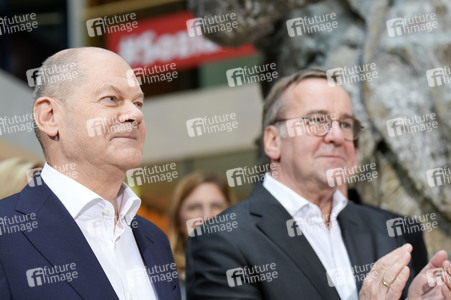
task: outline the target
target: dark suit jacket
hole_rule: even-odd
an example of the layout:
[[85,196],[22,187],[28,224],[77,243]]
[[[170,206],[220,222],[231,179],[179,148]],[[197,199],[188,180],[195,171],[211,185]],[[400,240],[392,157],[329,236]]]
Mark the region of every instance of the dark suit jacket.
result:
[[[289,236],[286,222],[292,218],[279,202],[259,183],[248,199],[230,208],[221,214],[223,218],[227,215],[236,214],[237,228],[230,231],[217,229],[208,224],[188,240],[186,252],[187,258],[187,289],[188,299],[222,299],[226,300],[237,299],[340,299],[335,287],[329,285],[325,269],[304,235]],[[387,230],[386,221],[397,216],[389,212],[349,203],[338,216],[343,238],[352,266],[367,266],[406,242],[405,236],[401,235],[390,237]],[[271,280],[257,280],[253,283],[233,282],[234,288],[229,285],[227,271],[231,269],[266,265],[264,264],[276,263],[277,278]],[[414,249],[412,258],[416,266],[423,266],[428,262],[424,252]],[[411,276],[407,285],[420,270],[411,266]],[[425,249],[422,236],[416,246]],[[359,291],[362,284],[361,280],[356,282]]]
[[[0,236],[0,299],[21,299],[25,300],[36,299],[62,299],[66,300],[75,299],[118,299],[115,292],[95,255],[77,224],[62,203],[43,181],[42,185],[33,187],[27,186],[19,193],[4,199],[0,200],[0,217],[10,220],[29,214],[35,214],[35,226],[30,230],[24,230],[20,232],[8,232],[0,225],[2,232]],[[133,226],[133,232],[142,257],[147,267],[151,268],[155,265],[161,266],[174,262],[167,237],[158,227],[141,217],[136,216],[137,226]],[[50,283],[35,282],[29,270],[36,268],[51,268],[56,265],[60,267],[75,262],[75,270],[78,276],[70,281],[55,281]],[[153,281],[153,285],[160,300],[173,299],[180,299],[180,290],[177,278],[171,281]]]

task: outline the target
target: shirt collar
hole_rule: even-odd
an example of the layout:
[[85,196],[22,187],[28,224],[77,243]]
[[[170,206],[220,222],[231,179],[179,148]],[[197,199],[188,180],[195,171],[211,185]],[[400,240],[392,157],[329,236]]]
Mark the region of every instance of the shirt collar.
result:
[[275,179],[268,173],[266,173],[264,178],[263,185],[281,204],[288,212],[293,217],[300,211],[305,207],[309,206],[311,203],[288,187]]
[[[319,207],[298,194],[288,187],[275,179],[268,173],[266,173],[264,178],[263,185],[280,203],[292,217],[308,217],[312,210],[319,210]],[[348,201],[344,195],[337,189],[333,194],[333,198],[331,216],[331,220],[335,220],[338,215],[347,205]]]
[[[41,173],[41,177],[47,185],[63,204],[74,219],[83,214],[86,209],[100,202],[108,202],[96,193],[81,184],[73,179],[63,174],[48,164],[46,162]],[[119,220],[124,219],[129,226],[137,212],[141,203],[141,199],[124,183],[122,183],[117,199],[117,204],[119,211]]]

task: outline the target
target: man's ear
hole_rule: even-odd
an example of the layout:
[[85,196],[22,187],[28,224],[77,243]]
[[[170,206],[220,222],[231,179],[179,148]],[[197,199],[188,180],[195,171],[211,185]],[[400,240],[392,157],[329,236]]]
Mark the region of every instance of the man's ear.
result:
[[276,161],[280,159],[281,151],[281,138],[279,130],[274,126],[267,126],[265,129],[264,134],[264,138],[263,142],[264,150],[265,153],[272,161]]
[[59,126],[55,114],[60,111],[61,106],[59,102],[53,98],[47,97],[39,97],[35,102],[33,110],[34,117],[36,124],[40,131],[44,133],[50,137],[54,137],[58,134]]

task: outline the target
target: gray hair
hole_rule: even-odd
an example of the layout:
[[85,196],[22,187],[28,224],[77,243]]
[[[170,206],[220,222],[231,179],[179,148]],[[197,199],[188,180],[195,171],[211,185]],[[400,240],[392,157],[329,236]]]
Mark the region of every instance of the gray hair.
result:
[[[80,81],[85,77],[80,66],[80,53],[79,49],[68,49],[59,52],[49,57],[45,60],[40,68],[36,71],[37,73],[33,96],[34,104],[40,97],[50,97],[58,100],[64,102],[74,87],[79,86]],[[41,132],[37,126],[33,115],[33,123],[35,134],[45,154],[45,151],[41,137]]]

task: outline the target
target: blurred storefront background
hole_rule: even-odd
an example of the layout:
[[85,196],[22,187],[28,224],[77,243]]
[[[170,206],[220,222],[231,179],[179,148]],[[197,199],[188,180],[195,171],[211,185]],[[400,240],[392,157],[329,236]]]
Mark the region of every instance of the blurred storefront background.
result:
[[[438,229],[423,230],[429,251],[451,248],[451,175],[449,170],[451,146],[451,33],[451,5],[449,1],[400,0],[383,2],[370,0],[277,1],[203,0],[1,0],[0,9],[0,174],[2,170],[1,162],[16,157],[43,164],[44,157],[33,131],[32,112],[33,101],[32,94],[41,63],[49,56],[62,49],[86,46],[102,47],[118,53],[132,66],[145,94],[144,113],[147,131],[142,166],[127,172],[127,182],[142,198],[143,204],[139,213],[167,231],[167,214],[173,190],[181,178],[194,171],[211,171],[227,179],[237,201],[245,199],[249,194],[259,171],[258,140],[260,134],[263,96],[277,79],[305,68],[315,67],[327,70],[327,74],[339,78],[339,82],[351,95],[354,112],[365,127],[359,139],[359,165],[374,166],[377,177],[370,179],[365,177],[351,184],[360,194],[366,203],[412,217],[434,216]],[[102,130],[97,123],[91,130]]]

